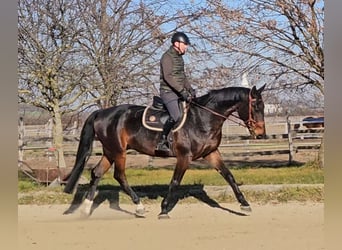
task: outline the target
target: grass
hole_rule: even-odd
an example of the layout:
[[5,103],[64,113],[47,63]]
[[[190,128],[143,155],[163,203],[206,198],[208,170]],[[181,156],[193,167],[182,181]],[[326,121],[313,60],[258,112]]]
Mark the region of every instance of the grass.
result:
[[[312,164],[308,164],[303,166],[296,166],[272,168],[255,168],[251,167],[235,168],[231,170],[237,182],[246,185],[271,184],[324,184],[324,178],[323,170],[316,167]],[[19,173],[18,182],[18,204],[53,204],[70,203],[73,197],[62,192],[63,186],[53,188],[47,187],[45,185],[36,183]],[[253,202],[273,202],[271,201],[284,202],[293,200],[298,201],[324,201],[324,192],[323,187],[318,187],[288,187],[275,191],[260,191],[246,190],[244,193],[247,199]],[[173,174],[173,169],[157,168],[142,168],[138,169],[130,168],[126,172],[127,178],[131,186],[143,186],[152,187],[156,186],[167,187]],[[182,186],[200,185],[207,186],[228,186],[225,181],[214,169],[200,169],[192,168],[187,171],[182,181]],[[119,190],[118,183],[114,180],[112,171],[108,171],[102,178],[99,185],[99,189],[112,189]],[[215,199],[222,202],[236,202],[234,195],[219,194]],[[131,202],[127,195],[119,191],[120,202]],[[88,180],[90,175],[90,170],[85,170],[83,174]],[[144,198],[146,203],[153,201],[148,198]],[[162,197],[159,197],[156,201],[160,201]]]
[[[268,184],[296,184],[300,183],[305,184],[320,184],[324,183],[323,170],[308,166],[303,166],[301,167],[266,168],[248,168],[232,169],[231,171],[237,182],[247,185]],[[127,169],[126,174],[131,185],[169,184],[169,183],[173,173],[173,169]],[[227,184],[223,177],[214,170],[212,169],[189,169],[185,174],[181,184],[198,184],[219,186]],[[106,173],[101,182],[103,184],[111,184],[117,185],[116,181],[112,179],[112,173]],[[89,179],[89,172],[87,176]]]

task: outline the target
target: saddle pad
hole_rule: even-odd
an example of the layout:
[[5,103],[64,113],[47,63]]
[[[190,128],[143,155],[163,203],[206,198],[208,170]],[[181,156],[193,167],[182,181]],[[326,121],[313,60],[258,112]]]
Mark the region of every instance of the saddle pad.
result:
[[[145,128],[156,131],[162,131],[165,123],[169,117],[169,116],[168,112],[164,109],[157,109],[152,106],[147,106],[144,110],[144,112],[142,118],[142,123]],[[183,125],[186,119],[187,115],[187,111],[185,102],[182,102],[182,107],[181,111],[182,115],[181,121],[177,124],[176,125],[172,132],[174,132],[180,129]]]

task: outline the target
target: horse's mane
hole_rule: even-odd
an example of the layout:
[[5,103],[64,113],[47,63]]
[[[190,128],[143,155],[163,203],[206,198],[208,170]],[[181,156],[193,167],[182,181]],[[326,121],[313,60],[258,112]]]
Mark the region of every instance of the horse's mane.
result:
[[206,94],[195,99],[197,100],[195,101],[202,105],[208,105],[212,103],[216,103],[224,101],[225,102],[234,101],[238,101],[247,96],[250,90],[249,88],[241,87],[227,87],[225,88],[211,90]]

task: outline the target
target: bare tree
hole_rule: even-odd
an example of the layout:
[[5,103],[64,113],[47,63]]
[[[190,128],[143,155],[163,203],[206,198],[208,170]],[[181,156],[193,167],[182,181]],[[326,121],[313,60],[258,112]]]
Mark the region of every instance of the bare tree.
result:
[[[121,101],[138,103],[145,96],[149,98],[158,92],[154,83],[159,84],[159,58],[161,55],[161,50],[169,41],[172,32],[188,24],[189,20],[196,18],[196,14],[193,14],[194,9],[186,6],[179,2],[178,5],[184,7],[182,12],[176,11],[172,12],[167,6],[169,1],[147,0],[149,1],[115,0],[111,1],[105,0],[79,0],[78,4],[81,16],[83,29],[82,36],[80,42],[89,60],[96,71],[96,77],[92,83],[92,95],[98,99],[98,106],[102,108],[118,104]],[[171,26],[170,22],[174,22]]]
[[101,108],[117,104],[122,101],[131,101],[138,102],[143,95],[157,94],[158,90],[154,86],[154,81],[159,83],[159,58],[161,53],[156,52],[163,47],[167,46],[171,33],[187,24],[196,15],[190,14],[194,7],[178,4],[183,11],[175,10],[171,11],[167,6],[170,2],[151,0],[142,2],[118,0],[109,1],[105,0],[89,1],[73,0],[69,1],[27,0],[19,0],[18,5],[18,71],[19,79],[18,92],[19,102],[33,105],[49,112],[54,124],[53,143],[57,150],[58,167],[65,167],[63,148],[63,137],[62,116],[67,113],[81,110],[92,104],[96,103]]
[[89,75],[87,64],[86,66],[79,53],[80,49],[77,42],[79,38],[80,32],[78,26],[77,14],[73,5],[73,1],[24,0],[20,0],[18,4],[18,64],[19,84],[18,88],[19,102],[30,104],[48,111],[53,119],[53,144],[57,151],[58,167],[65,167],[63,148],[63,138],[62,115],[67,112],[78,110],[80,106],[83,106],[83,97],[86,91],[84,83]]
[[324,8],[323,1],[307,0],[298,1],[290,0],[261,0],[233,1],[209,0],[205,17],[207,24],[205,29],[197,23],[193,24],[193,31],[210,43],[207,50],[221,53],[218,57],[228,63],[229,67],[236,70],[253,72],[262,80],[272,82],[272,89],[286,89],[297,90],[311,88],[315,89],[324,94],[324,64],[323,41],[323,30]]
[[228,1],[221,0],[195,1],[186,1],[148,0],[144,1],[124,0],[72,0],[68,1],[28,0],[18,0],[18,47],[19,101],[39,107],[49,112],[54,122],[54,144],[58,151],[59,167],[65,166],[63,154],[63,129],[61,119],[63,114],[84,108],[95,103],[99,109],[125,102],[144,103],[153,95],[158,94],[159,76],[159,60],[161,55],[170,44],[170,37],[175,30],[185,31],[190,37],[193,45],[189,50],[185,59],[191,62],[185,67],[200,92],[211,88],[236,84],[244,72],[248,72],[252,82],[268,83],[268,90],[293,90],[297,92],[302,90],[315,89],[323,96],[324,91],[323,12],[323,1],[317,0],[262,0]]
[[[224,54],[219,55],[221,61],[229,57],[228,64],[232,72],[246,72],[251,73],[256,81],[263,81],[268,84],[268,89],[276,91],[289,91],[293,93],[300,93],[302,97],[309,92],[311,102],[315,102],[313,96],[317,97],[317,92],[320,93],[320,99],[324,99],[324,52],[323,48],[324,10],[324,2],[319,0],[258,0],[236,1],[209,0],[205,17],[207,24],[206,29],[203,29],[203,25],[193,24],[193,30],[201,37],[211,43],[206,50],[219,51]],[[321,157],[324,146],[322,143],[320,153]],[[320,159],[321,168],[325,159]],[[293,95],[290,100],[294,100]]]

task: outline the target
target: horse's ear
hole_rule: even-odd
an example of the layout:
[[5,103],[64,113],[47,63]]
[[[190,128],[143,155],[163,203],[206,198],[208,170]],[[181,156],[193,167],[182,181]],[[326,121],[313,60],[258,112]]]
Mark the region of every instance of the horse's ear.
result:
[[262,91],[263,93],[264,88],[265,90],[266,82],[263,86],[258,89],[259,95]]
[[264,89],[266,85],[265,83],[263,86],[258,89],[257,90],[256,86],[253,86],[251,90],[251,95],[252,97],[256,97],[261,94],[261,93]]
[[257,92],[258,92],[256,88],[256,86],[253,86],[250,93],[251,95],[251,97],[255,98],[257,96]]

